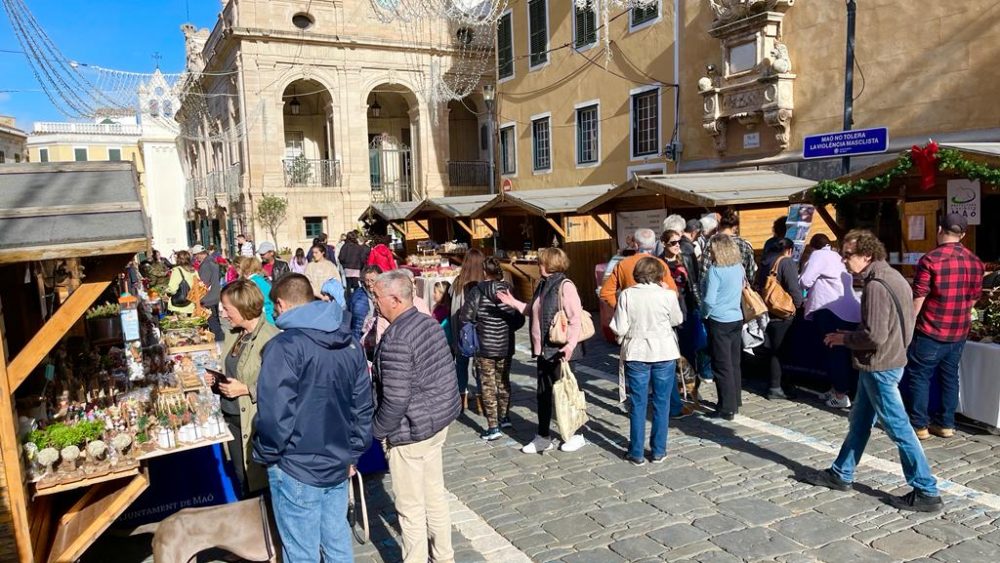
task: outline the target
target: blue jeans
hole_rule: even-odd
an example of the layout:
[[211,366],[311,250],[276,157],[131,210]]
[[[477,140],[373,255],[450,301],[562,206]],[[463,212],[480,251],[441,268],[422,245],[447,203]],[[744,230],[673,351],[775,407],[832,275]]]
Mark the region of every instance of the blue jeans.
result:
[[[683,413],[683,401],[677,384],[673,385],[670,397],[670,409],[669,416],[677,416]],[[676,376],[676,364],[673,370]]]
[[928,462],[913,428],[909,424],[898,387],[904,368],[877,372],[860,371],[857,394],[850,415],[850,424],[848,434],[832,467],[833,471],[844,481],[853,482],[855,469],[861,458],[871,434],[876,418],[882,425],[887,435],[897,446],[904,475],[908,484],[925,495],[938,496],[936,480],[932,474]]
[[657,362],[625,361],[625,369],[630,407],[630,439],[629,456],[642,460],[644,453],[645,427],[650,384],[652,388],[652,398],[653,410],[652,429],[650,437],[650,449],[654,458],[661,457],[666,454],[668,427],[668,402],[672,393],[676,395],[675,371],[676,362],[672,360]]
[[[946,428],[955,428],[955,412],[957,408],[959,396],[959,366],[966,340],[955,342],[941,342],[919,333],[915,333],[907,352],[908,361],[904,376],[903,395],[911,425],[917,428],[925,428],[931,423]],[[929,407],[931,382],[936,376],[940,384],[940,403]]]
[[333,487],[315,487],[298,481],[274,465],[268,467],[268,476],[274,514],[281,539],[284,561],[292,563],[320,562],[321,552],[324,563],[349,563],[353,561],[352,536],[347,518],[348,492],[349,484],[347,480]]

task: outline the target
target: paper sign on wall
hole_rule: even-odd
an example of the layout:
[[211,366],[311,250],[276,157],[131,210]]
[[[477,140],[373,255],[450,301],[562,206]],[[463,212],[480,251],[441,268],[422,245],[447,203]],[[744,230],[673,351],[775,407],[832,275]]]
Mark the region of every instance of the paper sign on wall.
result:
[[956,213],[965,217],[970,225],[981,225],[981,205],[982,199],[980,182],[966,179],[956,179],[947,181],[947,213]]
[[620,212],[616,214],[617,234],[618,247],[621,249],[629,247],[626,243],[627,239],[634,234],[637,229],[644,228],[652,229],[658,239],[662,232],[662,224],[668,213],[666,209],[655,210],[639,211]]

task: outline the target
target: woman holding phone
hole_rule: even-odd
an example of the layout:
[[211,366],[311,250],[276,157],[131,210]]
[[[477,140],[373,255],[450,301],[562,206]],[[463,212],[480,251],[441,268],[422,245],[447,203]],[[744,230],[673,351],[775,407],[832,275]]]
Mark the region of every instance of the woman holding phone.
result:
[[264,296],[254,283],[246,279],[239,279],[227,285],[221,292],[221,306],[233,328],[226,336],[223,347],[224,353],[224,378],[215,376],[210,372],[206,374],[206,383],[220,394],[221,409],[228,426],[235,439],[227,444],[227,457],[232,463],[240,488],[241,497],[255,496],[267,488],[267,477],[265,468],[253,462],[250,455],[257,398],[256,390],[261,364],[261,354],[265,344],[280,331],[275,326],[264,319]]

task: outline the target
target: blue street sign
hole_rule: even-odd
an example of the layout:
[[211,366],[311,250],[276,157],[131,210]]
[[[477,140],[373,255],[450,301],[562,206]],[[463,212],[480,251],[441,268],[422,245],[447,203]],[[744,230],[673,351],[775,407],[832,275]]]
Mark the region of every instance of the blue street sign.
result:
[[836,132],[808,136],[804,137],[803,158],[809,159],[848,156],[886,152],[888,147],[888,128],[875,128]]

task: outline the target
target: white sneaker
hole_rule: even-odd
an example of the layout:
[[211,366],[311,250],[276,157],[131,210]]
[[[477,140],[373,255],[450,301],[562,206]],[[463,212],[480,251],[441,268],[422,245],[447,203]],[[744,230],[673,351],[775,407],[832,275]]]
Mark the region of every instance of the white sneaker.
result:
[[555,447],[551,439],[536,435],[532,442],[522,447],[520,452],[528,454],[534,454],[552,450]]
[[828,401],[836,396],[833,388],[823,393],[819,396],[819,400],[824,402]]
[[560,450],[567,452],[573,452],[578,450],[583,447],[586,443],[584,437],[580,434],[574,434],[570,439],[565,441],[560,447]]
[[846,409],[851,407],[851,402],[849,396],[845,395],[841,398],[839,398],[834,395],[825,402],[828,407],[835,408],[839,408]]

